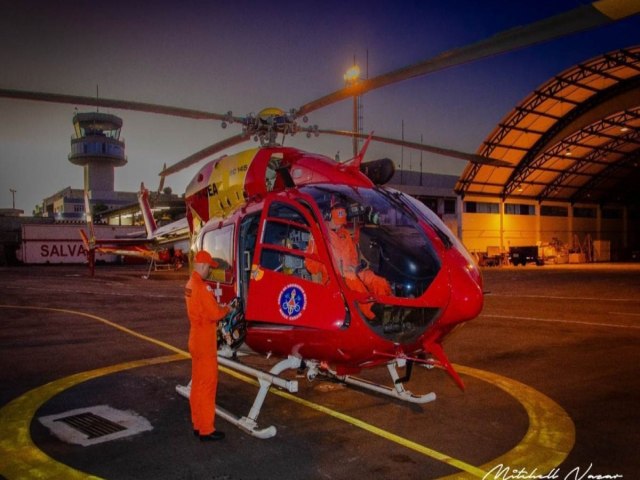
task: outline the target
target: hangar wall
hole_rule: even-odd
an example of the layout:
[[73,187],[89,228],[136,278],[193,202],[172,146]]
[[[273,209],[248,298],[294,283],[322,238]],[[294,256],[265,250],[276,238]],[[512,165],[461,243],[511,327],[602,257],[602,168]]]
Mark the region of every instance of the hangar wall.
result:
[[640,205],[633,204],[626,207],[616,204],[598,205],[594,203],[572,203],[559,201],[539,201],[535,199],[518,197],[503,200],[498,196],[466,194],[463,199],[452,189],[458,178],[454,176],[404,171],[396,171],[395,182],[391,182],[389,186],[411,195],[421,201],[435,212],[472,253],[492,254],[507,253],[510,247],[537,245],[543,247],[550,245],[561,245],[570,250],[575,250],[589,240],[593,244],[594,254],[591,260],[606,261],[640,260]]
[[[504,211],[503,216],[503,221],[504,241],[507,247],[514,246],[535,245],[539,240],[539,226],[538,217],[530,215],[508,213],[505,208],[507,205],[503,204]],[[535,209],[534,205],[530,206]]]
[[[470,252],[487,254],[508,253],[509,247],[533,245],[561,247],[568,251],[584,249],[587,243],[594,249],[599,249],[593,256],[593,260],[628,260],[633,250],[639,250],[640,228],[637,220],[638,212],[624,207],[603,207],[595,205],[581,204],[573,205],[561,202],[545,202],[525,201],[518,199],[517,203],[492,198],[467,196],[463,201],[458,201],[458,213],[459,223],[457,227],[458,236]],[[606,254],[599,251],[606,245]]]
[[490,247],[500,247],[501,241],[499,229],[499,216],[494,214],[484,213],[474,213],[472,214],[462,213],[461,232],[459,236],[463,243],[470,252],[487,252]]

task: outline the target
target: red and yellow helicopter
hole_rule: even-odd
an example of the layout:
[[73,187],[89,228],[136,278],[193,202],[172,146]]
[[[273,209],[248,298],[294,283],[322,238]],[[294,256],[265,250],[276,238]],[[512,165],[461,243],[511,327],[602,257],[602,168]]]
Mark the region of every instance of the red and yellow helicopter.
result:
[[[380,185],[394,172],[391,160],[362,163],[367,143],[358,156],[345,164],[293,148],[266,146],[213,160],[201,169],[187,188],[186,200],[195,250],[207,250],[220,264],[211,274],[221,302],[236,302],[240,307],[223,322],[222,330],[230,348],[235,349],[243,342],[256,352],[286,358],[270,372],[276,375],[282,369],[306,369],[308,378],[313,378],[319,373],[408,401],[422,403],[435,399],[434,393],[417,396],[405,390],[402,383],[409,379],[414,361],[443,366],[461,387],[462,382],[443,352],[441,341],[455,326],[478,316],[483,304],[481,273],[463,246],[431,210],[407,195]],[[332,245],[332,209],[344,210],[343,228],[357,242],[358,262],[350,277],[340,253]],[[350,375],[377,365],[387,365],[394,381],[393,388],[371,384]],[[366,287],[366,275],[376,275],[389,287],[383,293]],[[252,416],[237,420],[241,426],[260,436],[271,431],[256,431]],[[401,380],[395,368],[398,363],[407,365],[406,375]],[[359,289],[352,280],[364,282]]]
[[[432,211],[408,195],[384,186],[393,173],[393,163],[387,159],[363,162],[370,140],[392,143],[475,162],[500,165],[500,161],[466,153],[370,135],[300,126],[297,120],[322,107],[403,80],[597,26],[639,13],[637,2],[622,0],[601,0],[548,19],[504,32],[475,44],[444,53],[432,59],[348,86],[289,112],[273,107],[245,117],[125,101],[0,89],[0,96],[124,109],[220,121],[224,124],[240,124],[243,132],[205,148],[159,173],[163,177],[254,137],[262,146],[213,160],[200,169],[186,189],[187,217],[191,234],[191,254],[205,249],[219,262],[210,279],[218,300],[237,306],[221,327],[220,363],[256,376],[261,386],[249,414],[239,418],[219,408],[220,415],[259,438],[275,436],[275,427],[259,429],[256,421],[271,384],[296,392],[298,382],[278,376],[289,368],[305,372],[309,380],[320,374],[405,401],[424,403],[435,400],[435,393],[415,395],[403,388],[416,362],[443,368],[461,388],[464,384],[445,354],[441,343],[455,327],[476,317],[483,307],[482,277],[466,248]],[[299,133],[343,135],[368,138],[362,150],[346,163],[279,144],[278,137]],[[237,359],[236,353],[243,343],[256,352],[282,359],[267,373],[248,367]],[[375,384],[352,376],[361,370],[386,365],[391,377],[391,387]],[[356,261],[346,259],[333,243],[339,229],[353,241]],[[382,288],[373,288],[364,278],[374,278]],[[189,387],[178,386],[178,392],[188,396]],[[405,368],[402,378],[397,367]]]

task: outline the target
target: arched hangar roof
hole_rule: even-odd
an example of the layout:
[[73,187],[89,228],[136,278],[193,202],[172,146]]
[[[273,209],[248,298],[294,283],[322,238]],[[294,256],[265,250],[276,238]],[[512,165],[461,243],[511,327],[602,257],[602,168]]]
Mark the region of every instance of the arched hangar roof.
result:
[[468,164],[455,186],[459,195],[487,195],[513,201],[518,199],[553,200],[573,203],[618,204],[638,204],[640,200],[639,188],[640,184],[640,45],[611,52],[573,67],[549,80],[513,109],[489,136],[478,150],[479,154],[508,162],[510,166],[499,167],[481,164]]

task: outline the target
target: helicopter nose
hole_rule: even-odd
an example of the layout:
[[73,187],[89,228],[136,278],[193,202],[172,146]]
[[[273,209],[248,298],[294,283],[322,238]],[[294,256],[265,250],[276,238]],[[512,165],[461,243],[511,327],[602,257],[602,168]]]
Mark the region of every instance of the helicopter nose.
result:
[[451,297],[449,308],[450,318],[451,319],[449,323],[453,324],[471,320],[479,315],[483,307],[483,298],[482,277],[476,265],[465,262],[454,262],[450,267]]

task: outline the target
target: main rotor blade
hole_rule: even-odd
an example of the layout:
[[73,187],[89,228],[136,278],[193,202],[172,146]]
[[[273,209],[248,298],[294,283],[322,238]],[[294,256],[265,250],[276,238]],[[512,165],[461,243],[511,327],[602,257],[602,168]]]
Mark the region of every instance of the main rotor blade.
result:
[[533,45],[581,31],[605,25],[640,13],[640,2],[636,0],[598,0],[557,15],[523,26],[513,28],[473,44],[442,53],[431,59],[369,79],[364,79],[355,84],[339,90],[301,106],[297,111],[296,115],[303,115],[353,96],[362,94],[384,86],[431,73],[454,66]]
[[159,175],[163,177],[180,171],[220,151],[238,144],[250,138],[245,134],[238,134],[211,145],[199,151],[161,171]]
[[243,118],[197,110],[139,102],[112,99],[39,92],[5,89],[0,89],[0,97],[69,104],[81,105],[138,111],[142,112],[175,116],[187,118],[213,120],[242,122]]
[[488,157],[430,145],[391,138],[364,134],[348,131],[325,129],[319,129],[318,133],[330,134],[348,137],[356,137],[362,139],[366,139],[370,137],[373,141],[406,147],[414,149],[428,152],[447,157],[460,159],[474,163],[483,164],[499,167],[513,167],[513,165],[505,161]]

